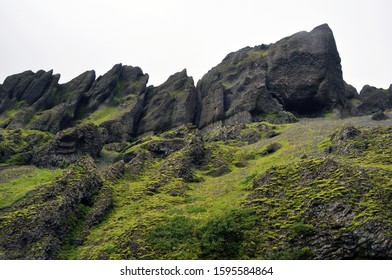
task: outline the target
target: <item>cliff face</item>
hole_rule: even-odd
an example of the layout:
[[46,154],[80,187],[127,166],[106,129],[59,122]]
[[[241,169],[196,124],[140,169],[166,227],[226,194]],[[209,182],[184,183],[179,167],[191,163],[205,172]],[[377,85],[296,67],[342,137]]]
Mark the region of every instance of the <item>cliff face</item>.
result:
[[150,87],[146,92],[144,98],[144,110],[138,126],[137,134],[140,135],[149,132],[161,132],[186,124],[193,124],[198,104],[198,101],[193,79],[187,76],[185,68],[183,71],[173,75],[163,84],[157,87]]
[[[185,69],[173,75],[162,85],[147,87],[148,77],[139,67],[116,65],[104,75],[96,78],[94,71],[87,71],[64,85],[58,83],[60,76],[42,70],[35,73],[28,71],[8,77],[0,87],[0,127],[7,129],[25,129],[56,133],[68,128],[76,128],[91,123],[97,126],[97,140],[99,144],[126,141],[142,135],[160,133],[184,125],[190,125],[208,132],[226,125],[266,121],[272,123],[289,123],[297,121],[297,117],[322,116],[330,111],[340,116],[367,114],[392,108],[391,90],[384,90],[365,86],[360,96],[354,88],[343,81],[339,55],[331,29],[325,24],[315,28],[310,32],[300,32],[272,44],[245,48],[227,55],[220,64],[210,70],[195,86],[192,77],[188,76]],[[77,155],[68,157],[67,162],[71,159],[77,160]]]
[[275,96],[283,105],[286,110],[294,112],[300,115],[320,115],[335,108],[344,101],[344,92],[345,92],[339,56],[331,29],[326,25],[322,25],[309,32],[301,32],[287,38],[283,39],[272,46],[267,58],[268,64],[267,83],[267,87],[270,91],[272,96]]
[[300,116],[320,116],[345,103],[345,91],[341,68],[340,59],[332,32],[327,25],[322,25],[309,32],[300,32],[268,46],[262,45],[252,48],[246,48],[230,54],[216,67],[211,70],[202,78],[197,87],[201,102],[201,109],[199,117],[199,128],[218,121],[229,122],[235,121],[250,122],[263,119],[270,114],[275,114],[282,111],[288,111]]
[[[147,86],[149,76],[138,67],[117,65],[97,79],[94,71],[88,71],[64,84],[58,84],[60,76],[49,71],[25,72],[8,77],[0,87],[0,259],[243,259],[392,259],[392,168],[391,112],[381,112],[392,108],[392,86],[387,90],[365,86],[359,95],[355,89],[343,81],[340,60],[332,32],[326,24],[307,32],[300,32],[272,44],[245,48],[229,54],[195,84],[185,70],[174,74],[159,86]],[[352,121],[355,125],[342,125]],[[375,113],[372,119],[366,114]]]
[[54,133],[81,123],[92,122],[107,129],[107,142],[124,141],[144,133],[159,132],[185,124],[191,124],[201,128],[211,125],[215,127],[225,124],[266,120],[278,123],[293,122],[296,116],[320,116],[335,109],[342,111],[350,111],[349,104],[342,76],[339,56],[332,32],[327,25],[322,25],[309,32],[300,32],[270,45],[262,45],[252,48],[248,47],[230,54],[218,65],[210,70],[195,86],[192,78],[187,76],[186,70],[175,74],[160,86],[147,88],[148,76],[139,67],[116,65],[104,75],[96,79],[94,70],[84,73],[66,84],[58,84],[59,76],[49,72],[40,71],[36,73],[29,71],[8,77],[0,87],[0,127],[11,129],[22,128],[35,129]]

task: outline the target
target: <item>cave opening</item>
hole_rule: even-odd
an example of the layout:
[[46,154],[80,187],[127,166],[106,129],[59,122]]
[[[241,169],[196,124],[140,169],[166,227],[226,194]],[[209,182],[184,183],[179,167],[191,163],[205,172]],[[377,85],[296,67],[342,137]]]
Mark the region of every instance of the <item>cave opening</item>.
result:
[[323,115],[328,109],[328,108],[327,104],[316,100],[313,98],[306,98],[308,99],[295,100],[288,102],[285,107],[286,111],[292,112],[295,115],[301,117],[319,117]]

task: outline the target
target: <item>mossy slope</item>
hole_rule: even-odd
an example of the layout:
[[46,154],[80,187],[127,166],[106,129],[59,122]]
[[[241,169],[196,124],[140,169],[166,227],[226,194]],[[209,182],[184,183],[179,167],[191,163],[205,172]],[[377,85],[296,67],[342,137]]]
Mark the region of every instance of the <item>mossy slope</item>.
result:
[[[19,234],[9,240],[11,227],[18,228],[21,223],[28,225],[32,219],[45,220],[35,209],[48,209],[62,201],[63,194],[42,201],[43,190],[50,190],[53,182],[40,187],[25,198],[14,203],[1,217],[2,233],[10,246],[3,245],[2,258],[126,259],[363,259],[391,259],[392,211],[389,201],[392,197],[392,171],[390,167],[390,129],[388,121],[377,123],[385,126],[377,126],[365,117],[349,119],[355,126],[343,125],[344,121],[333,119],[302,119],[299,123],[282,125],[259,123],[226,127],[204,134],[192,127],[182,127],[160,134],[141,138],[133,142],[119,142],[106,145],[97,160],[98,168],[79,165],[71,166],[67,174],[74,174],[55,183],[65,182],[62,188],[67,187],[74,190],[97,184],[89,194],[77,196],[61,220],[65,226],[61,231],[49,233],[50,240],[42,240],[43,236],[30,238],[28,244],[21,246]],[[354,127],[352,135],[346,127]]]

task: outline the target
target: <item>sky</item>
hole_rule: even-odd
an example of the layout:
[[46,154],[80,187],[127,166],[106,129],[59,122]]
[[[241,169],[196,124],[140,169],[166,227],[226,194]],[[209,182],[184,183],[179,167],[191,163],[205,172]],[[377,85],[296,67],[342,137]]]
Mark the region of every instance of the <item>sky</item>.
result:
[[213,67],[220,63],[227,54],[247,46],[273,43],[282,38],[300,31],[310,31],[316,26],[327,23],[333,31],[342,62],[343,78],[359,90],[366,84],[381,88],[388,88],[392,81],[392,0],[331,0],[327,1],[315,0],[236,0],[48,0],[0,0],[0,84],[7,76],[27,70],[51,70],[62,75],[59,83],[64,83],[88,70],[95,70],[98,75],[103,75],[119,62],[125,65],[138,66],[150,77],[149,84],[158,85],[164,82],[169,76],[186,68],[188,75],[193,76],[195,83]]

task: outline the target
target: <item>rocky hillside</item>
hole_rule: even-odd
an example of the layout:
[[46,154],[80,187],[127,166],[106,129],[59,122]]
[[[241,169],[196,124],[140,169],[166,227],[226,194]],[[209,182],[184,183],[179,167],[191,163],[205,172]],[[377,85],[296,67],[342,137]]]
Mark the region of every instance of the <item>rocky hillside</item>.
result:
[[387,90],[365,86],[360,93],[343,81],[340,59],[332,32],[326,24],[307,32],[300,32],[272,44],[245,48],[227,55],[221,63],[209,71],[196,85],[185,70],[174,74],[160,86],[148,86],[148,76],[138,67],[116,65],[104,75],[96,78],[94,71],[87,71],[64,85],[58,83],[60,76],[49,71],[25,72],[8,77],[0,87],[0,259],[322,259],[390,259],[392,255],[392,213],[390,207],[392,179],[391,129],[392,87]]

